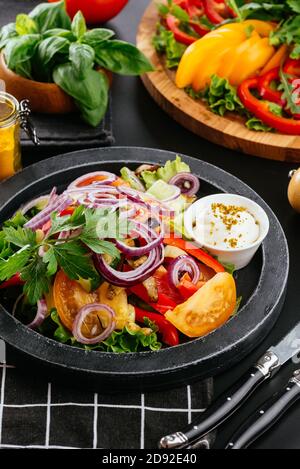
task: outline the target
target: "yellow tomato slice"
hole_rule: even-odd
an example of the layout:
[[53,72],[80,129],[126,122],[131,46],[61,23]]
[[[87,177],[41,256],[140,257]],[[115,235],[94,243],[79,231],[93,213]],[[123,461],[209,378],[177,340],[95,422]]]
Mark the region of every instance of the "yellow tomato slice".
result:
[[232,30],[224,30],[221,32],[218,30],[208,34],[204,38],[200,39],[187,48],[180,62],[176,75],[176,85],[180,88],[184,88],[192,83],[196,74],[201,66],[207,59],[207,58],[221,47],[225,47],[225,45],[237,44],[246,38],[243,32]]
[[115,311],[116,317],[116,329],[121,330],[130,322],[133,321],[134,323],[134,318],[132,318],[132,311],[128,303],[126,290],[122,288],[116,290],[116,294],[110,299],[109,291],[110,285],[106,282],[102,284],[98,290],[99,298],[99,302],[106,305],[111,307]]
[[218,273],[190,298],[184,303],[178,306],[172,311],[168,311],[165,316],[167,320],[171,322],[177,329],[187,336],[193,338],[203,336],[223,325],[230,317],[234,311],[236,303],[236,286],[233,277],[228,273]]
[[274,54],[275,50],[274,47],[270,46],[268,37],[262,39],[246,49],[240,56],[238,60],[235,63],[235,65],[229,77],[230,84],[237,86],[242,83],[246,79],[251,77],[258,73],[266,64],[271,58]]

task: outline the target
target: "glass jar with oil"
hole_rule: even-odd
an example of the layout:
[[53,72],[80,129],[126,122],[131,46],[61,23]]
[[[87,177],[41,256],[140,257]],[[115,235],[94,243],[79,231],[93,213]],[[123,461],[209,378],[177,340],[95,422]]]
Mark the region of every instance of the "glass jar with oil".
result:
[[0,92],[0,181],[14,175],[18,171],[21,169],[21,156],[20,131],[19,102],[11,95],[5,92]]

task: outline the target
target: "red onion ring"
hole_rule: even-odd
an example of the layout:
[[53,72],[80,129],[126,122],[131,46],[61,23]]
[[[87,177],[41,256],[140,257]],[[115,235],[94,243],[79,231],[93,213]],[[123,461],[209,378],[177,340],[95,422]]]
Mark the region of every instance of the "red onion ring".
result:
[[80,187],[79,184],[85,181],[94,177],[105,177],[107,178],[102,181],[93,181],[92,185],[102,186],[100,185],[110,184],[115,181],[117,180],[117,176],[114,174],[109,172],[103,171],[97,171],[99,172],[94,172],[86,174],[78,178],[74,181],[68,186],[68,190],[76,188],[85,188],[86,186],[84,185]]
[[169,184],[174,185],[180,188],[182,194],[183,194],[189,197],[194,196],[198,192],[200,187],[200,183],[199,178],[192,174],[187,172],[181,172],[183,173],[179,173],[170,179]]
[[66,195],[64,194],[55,199],[52,203],[48,204],[47,207],[40,212],[23,226],[26,228],[31,229],[35,231],[40,228],[42,228],[45,223],[49,221],[53,212],[61,212],[66,208],[74,202]]
[[164,251],[162,245],[160,245],[150,251],[148,258],[146,262],[136,269],[128,272],[122,272],[118,271],[107,264],[102,255],[95,255],[96,266],[101,274],[105,280],[114,285],[122,287],[128,287],[136,285],[142,282],[148,278],[160,267],[164,260]]
[[131,247],[119,240],[116,240],[116,245],[121,252],[127,257],[139,257],[147,254],[153,249],[157,247],[162,244],[164,236],[162,230],[159,235],[153,230],[144,224],[133,222],[131,223],[134,224],[133,233],[131,233],[131,238],[133,234],[135,234],[141,237],[147,241],[147,245],[140,247]]
[[45,202],[45,207],[51,203],[58,197],[56,193],[56,187],[54,187],[49,195],[47,195],[41,196],[32,200],[26,204],[20,207],[19,211],[24,215],[33,208],[37,207],[38,204],[41,203]]
[[175,213],[175,211],[166,205],[162,202],[152,196],[151,197],[147,194],[143,194],[131,188],[121,186],[117,188],[120,194],[124,195],[132,202],[140,204],[144,206],[151,212],[158,212],[158,213],[170,215]]
[[180,274],[187,272],[191,277],[192,283],[197,284],[200,279],[200,270],[198,265],[196,261],[190,256],[180,256],[172,261],[169,265],[168,272],[168,278],[171,285],[176,288],[180,282]]
[[39,327],[42,324],[46,317],[48,313],[48,309],[46,301],[43,299],[41,300],[39,300],[37,304],[38,308],[37,313],[34,319],[31,323],[26,326],[31,329],[35,329]]
[[[110,307],[104,304],[95,303],[87,305],[80,309],[74,321],[72,331],[73,335],[78,342],[83,344],[90,345],[99,343],[103,341],[111,335],[116,326],[115,318],[116,316],[114,310]],[[95,337],[89,339],[82,334],[81,329],[87,316],[93,312],[97,312],[105,310],[108,315],[110,322],[108,326],[102,333]]]

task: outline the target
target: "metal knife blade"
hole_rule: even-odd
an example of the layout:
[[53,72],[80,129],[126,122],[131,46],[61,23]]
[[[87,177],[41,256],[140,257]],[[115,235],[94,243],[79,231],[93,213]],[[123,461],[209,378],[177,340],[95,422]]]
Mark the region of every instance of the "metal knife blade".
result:
[[[279,367],[283,366],[286,362],[292,358],[297,356],[300,351],[300,321],[284,338],[284,339],[275,346],[270,348],[269,351],[273,353],[278,357],[280,362]],[[296,362],[299,363],[300,359]]]

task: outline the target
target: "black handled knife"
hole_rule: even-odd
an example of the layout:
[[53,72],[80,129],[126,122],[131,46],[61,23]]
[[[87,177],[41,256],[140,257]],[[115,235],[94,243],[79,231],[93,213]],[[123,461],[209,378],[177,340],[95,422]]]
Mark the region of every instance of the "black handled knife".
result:
[[255,441],[272,427],[287,411],[296,401],[300,399],[300,370],[297,370],[289,381],[285,388],[263,404],[239,429],[232,437],[226,449],[246,449]]
[[159,447],[163,449],[174,448],[184,448],[198,440],[210,432],[216,429],[239,409],[250,397],[261,384],[273,377],[276,372],[288,361],[300,352],[300,322],[279,344],[267,351],[246,375],[213,404],[205,413],[184,429],[164,437],[159,441]]

